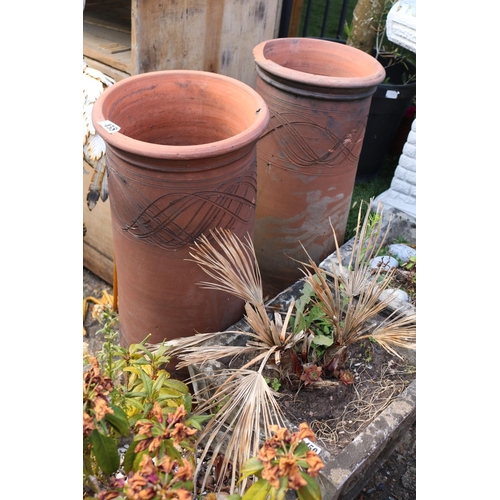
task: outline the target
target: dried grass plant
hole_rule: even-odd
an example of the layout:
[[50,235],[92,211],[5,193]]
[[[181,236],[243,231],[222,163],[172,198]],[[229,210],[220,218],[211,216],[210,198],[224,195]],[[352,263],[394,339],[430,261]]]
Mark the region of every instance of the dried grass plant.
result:
[[402,357],[394,348],[416,349],[416,313],[400,314],[399,310],[394,311],[374,328],[371,321],[391,304],[394,298],[394,293],[387,293],[393,279],[395,268],[387,270],[382,266],[372,269],[371,262],[384,245],[390,228],[390,220],[382,233],[383,215],[383,206],[379,204],[375,212],[367,211],[361,224],[362,207],[360,207],[356,232],[348,264],[344,265],[335,232],[332,227],[335,241],[337,262],[332,261],[331,272],[321,268],[309,257],[308,262],[302,262],[305,282],[312,288],[314,294],[311,298],[311,304],[317,304],[326,315],[332,326],[333,348],[339,352],[345,349],[348,345],[366,338],[372,338],[391,354]]

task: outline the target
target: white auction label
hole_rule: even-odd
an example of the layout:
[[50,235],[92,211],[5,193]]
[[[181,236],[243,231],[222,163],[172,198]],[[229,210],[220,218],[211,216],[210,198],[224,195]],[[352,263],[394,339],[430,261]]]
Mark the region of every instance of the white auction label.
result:
[[400,92],[399,91],[391,90],[387,90],[386,93],[385,97],[391,99],[397,99]]
[[310,440],[308,438],[304,438],[303,441],[305,442],[309,449],[315,452],[319,455],[322,451],[322,448],[321,448],[315,444]]
[[120,129],[120,127],[112,122],[108,120],[104,120],[106,121],[97,122],[109,133],[114,133],[119,131]]

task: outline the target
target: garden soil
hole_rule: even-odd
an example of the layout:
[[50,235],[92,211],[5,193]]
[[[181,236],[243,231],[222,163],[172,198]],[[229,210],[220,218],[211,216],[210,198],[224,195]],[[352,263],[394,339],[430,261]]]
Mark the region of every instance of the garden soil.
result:
[[[317,394],[302,385],[297,391],[297,381],[293,381],[289,386],[280,388],[284,408],[290,419],[297,424],[308,418],[314,417],[312,424],[313,430],[318,437],[334,436],[329,442],[329,451],[334,454],[338,452],[350,442],[350,435],[354,435],[365,425],[364,421],[391,396],[392,392],[399,392],[411,382],[414,377],[412,369],[369,342],[350,346],[349,359],[349,367],[357,382],[353,385],[345,385],[339,381],[330,377],[322,377],[324,399],[318,400]],[[380,468],[365,486],[356,500],[416,500],[416,423],[407,433],[387,460],[380,464]],[[103,339],[99,331],[100,325],[92,316],[93,302],[89,302],[89,309],[83,323],[84,328],[83,343],[90,353],[96,353],[102,344]],[[91,297],[102,299],[104,290],[112,296],[112,287],[87,269],[83,268],[83,298]],[[373,383],[378,384],[376,390],[376,401],[364,401],[362,395]]]

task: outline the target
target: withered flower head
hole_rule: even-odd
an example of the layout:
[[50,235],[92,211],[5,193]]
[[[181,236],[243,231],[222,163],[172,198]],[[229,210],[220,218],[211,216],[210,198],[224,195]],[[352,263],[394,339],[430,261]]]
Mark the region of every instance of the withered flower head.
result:
[[103,418],[104,418],[106,414],[113,414],[114,412],[108,405],[107,401],[104,397],[100,397],[100,396],[95,399],[94,404],[94,409],[96,416],[97,421],[99,421]]
[[280,442],[283,441],[287,443],[289,443],[291,439],[291,436],[287,428],[281,428],[276,425],[272,424],[269,429],[273,432],[274,436],[272,436]]
[[93,419],[89,414],[84,412],[83,415],[83,432],[84,436],[89,436],[95,428],[95,425]]
[[268,462],[264,467],[261,474],[263,479],[267,480],[271,485],[274,489],[279,489],[280,485],[280,482],[278,474],[278,466],[271,466]]
[[309,466],[307,473],[312,477],[316,477],[318,474],[320,469],[324,468],[325,466],[323,462],[319,457],[314,451],[308,451],[306,455],[306,461]]
[[163,414],[162,409],[158,402],[155,401],[152,411],[154,416],[160,424],[161,423],[163,422]]
[[187,413],[183,405],[179,405],[181,406],[177,407],[174,413],[169,413],[167,419],[168,423],[176,423],[182,420],[183,420]]
[[135,472],[128,480],[126,485],[127,493],[127,498],[136,498],[136,497],[129,496],[133,493],[137,493],[143,489],[147,484],[148,482],[146,478],[142,476],[139,472]]
[[311,441],[315,441],[315,436],[313,432],[309,427],[307,423],[304,422],[299,425],[299,430],[297,433],[293,433],[295,437],[294,442],[299,442],[306,438],[310,439]]
[[148,446],[148,449],[150,453],[154,453],[161,445],[162,441],[162,436],[158,436],[151,439]]
[[158,481],[157,470],[155,465],[152,459],[148,454],[144,454],[139,465],[139,472],[150,482],[154,483]]
[[257,457],[261,462],[266,463],[271,462],[276,456],[276,448],[271,444],[267,442],[265,442],[259,451]]
[[173,460],[167,455],[165,455],[162,460],[160,467],[166,474],[170,473],[177,464],[177,460]]
[[101,491],[97,496],[97,500],[112,500],[118,497],[121,493],[118,491]]
[[289,476],[294,473],[298,470],[297,459],[292,452],[287,455],[280,457],[279,462],[279,472],[280,476]]
[[153,422],[149,421],[139,421],[135,424],[137,429],[136,431],[138,435],[145,435],[151,437],[152,437],[152,429],[154,425]]
[[193,467],[191,464],[188,460],[184,460],[184,464],[177,469],[176,475],[177,479],[181,481],[188,481],[192,479],[193,477]]
[[192,494],[188,491],[182,488],[178,488],[180,489],[175,490],[174,494],[176,494],[176,496],[171,498],[175,498],[177,500],[192,500]]
[[300,473],[300,471],[297,467],[297,469],[293,474],[289,476],[289,480],[288,484],[289,488],[291,488],[295,490],[298,490],[303,487],[307,485],[307,481],[304,479]]
[[174,442],[175,444],[179,444],[181,442],[186,438],[192,435],[196,434],[197,430],[196,429],[192,429],[188,427],[181,423],[176,423],[174,429],[171,433],[172,438],[173,436]]

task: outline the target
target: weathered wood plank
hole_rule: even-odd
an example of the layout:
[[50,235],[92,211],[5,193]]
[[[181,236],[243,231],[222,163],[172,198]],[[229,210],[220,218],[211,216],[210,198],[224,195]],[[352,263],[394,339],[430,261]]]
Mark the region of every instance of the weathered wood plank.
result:
[[114,255],[111,220],[110,204],[108,200],[104,202],[99,201],[91,212],[87,207],[86,198],[93,170],[92,167],[83,160],[83,166],[87,174],[83,173],[83,220],[87,229],[86,234],[83,238],[83,265],[106,282],[113,285],[113,255]]
[[88,57],[85,57],[85,60],[90,67],[96,69],[100,71],[106,75],[112,78],[117,82],[127,77],[131,76],[130,73],[123,72],[116,69],[110,66],[104,64],[99,61],[97,61]]
[[130,45],[129,36],[125,34],[111,30],[107,30],[108,37],[97,35],[84,30],[83,37],[83,55],[126,73],[131,74],[131,50],[128,50],[116,53],[112,53],[108,47],[110,43],[117,43],[125,46]]
[[277,20],[280,14],[281,0],[250,0],[243,2],[239,0],[187,0],[170,3],[166,9],[163,4],[139,0],[132,0],[132,73],[139,73],[170,69],[189,69],[215,72],[235,78],[253,87],[255,82],[255,68],[252,52],[254,46],[263,41],[274,37]]

